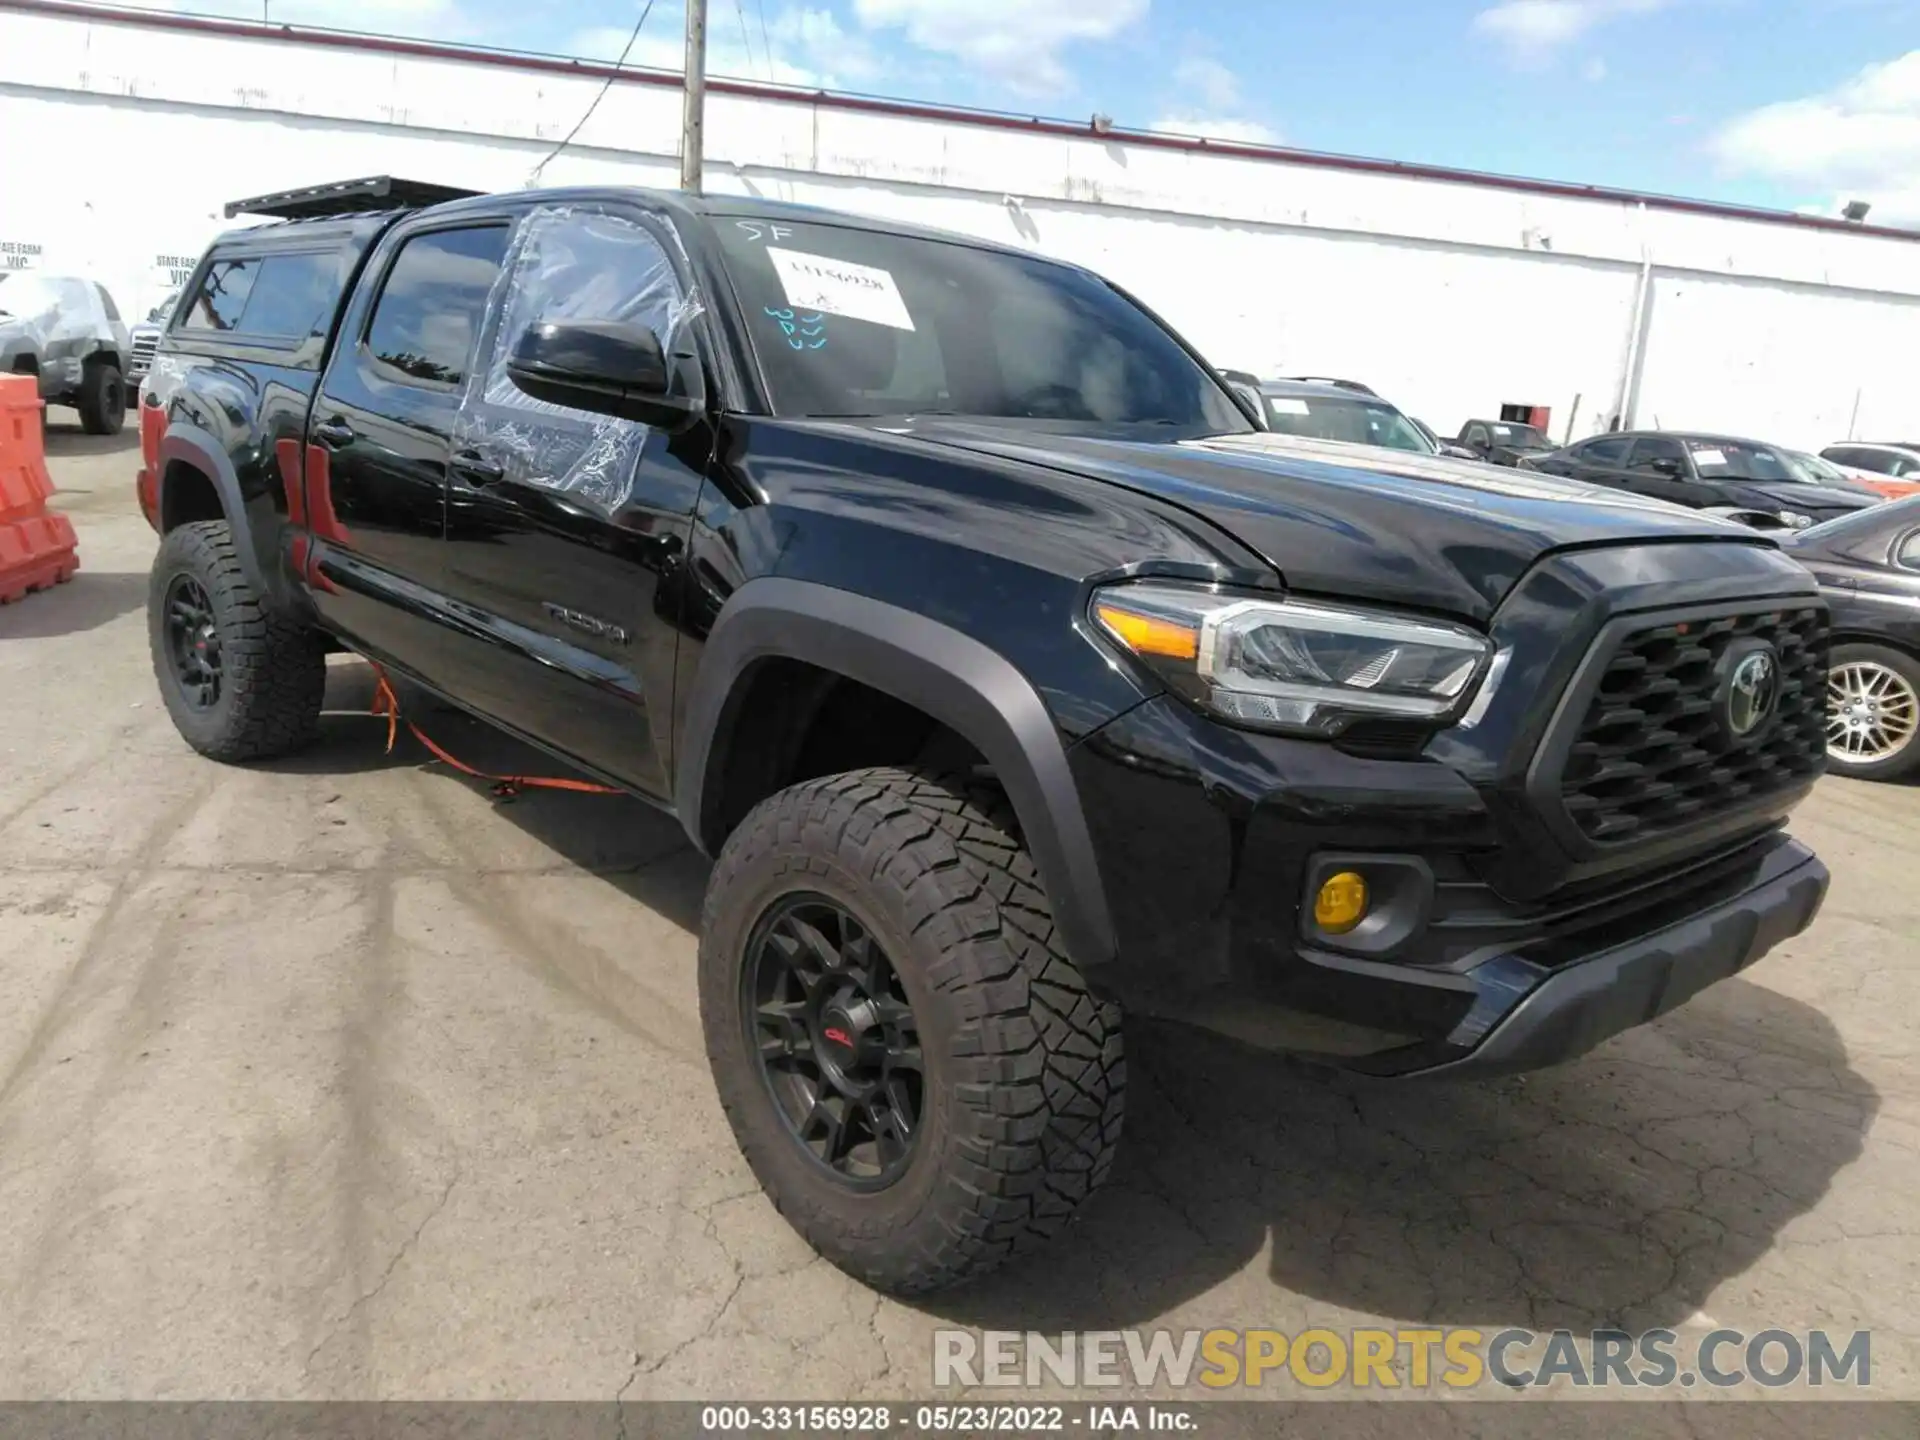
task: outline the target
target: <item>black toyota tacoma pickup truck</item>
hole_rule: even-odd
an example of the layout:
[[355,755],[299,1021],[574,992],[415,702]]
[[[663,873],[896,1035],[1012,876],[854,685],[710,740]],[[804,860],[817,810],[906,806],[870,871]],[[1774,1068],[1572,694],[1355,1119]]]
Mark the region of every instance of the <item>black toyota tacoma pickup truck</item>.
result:
[[1122,1011],[1169,1018],[1379,1076],[1496,1074],[1562,1061],[1672,1008],[1806,927],[1824,896],[1827,872],[1781,825],[1823,769],[1827,613],[1811,576],[1762,535],[1654,501],[1476,463],[1264,434],[1207,364],[1147,309],[1089,271],[975,240],[766,201],[605,189],[450,198],[395,185],[272,198],[235,207],[287,218],[217,240],[166,328],[143,405],[142,505],[162,536],[149,594],[153,664],[169,713],[194,749],[227,762],[280,755],[315,735],[326,650],[344,647],[673,814],[714,862],[700,939],[699,990],[711,1067],[741,1147],[778,1207],[820,1252],[874,1286],[906,1293],[964,1280],[1061,1228],[1109,1170],[1122,1124]]

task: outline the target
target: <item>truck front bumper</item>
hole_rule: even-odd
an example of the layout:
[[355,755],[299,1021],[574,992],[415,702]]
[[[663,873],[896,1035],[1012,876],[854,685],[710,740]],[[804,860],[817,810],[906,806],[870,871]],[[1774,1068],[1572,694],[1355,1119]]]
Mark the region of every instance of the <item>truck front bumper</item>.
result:
[[[1169,700],[1153,700],[1114,722],[1070,753],[1120,943],[1113,963],[1086,968],[1090,984],[1131,1011],[1198,1026],[1267,1049],[1304,1054],[1347,1069],[1384,1076],[1504,1074],[1572,1060],[1610,1036],[1662,1015],[1807,928],[1829,884],[1824,865],[1767,813],[1678,854],[1664,852],[1529,891],[1508,885],[1512,860],[1529,849],[1508,832],[1491,796],[1448,766],[1425,759],[1366,759],[1314,742],[1227,732]],[[1358,869],[1379,895],[1407,875],[1405,922],[1373,937],[1318,934],[1311,899],[1324,873]]]
[[1466,972],[1477,988],[1476,1002],[1452,1033],[1441,1040],[1345,1062],[1351,1068],[1382,1075],[1479,1077],[1532,1070],[1574,1059],[1612,1036],[1666,1014],[1709,986],[1738,973],[1775,946],[1803,932],[1817,913],[1828,889],[1829,871],[1805,845],[1785,839],[1767,855],[1761,880],[1750,889],[1658,930],[1553,969],[1516,956],[1500,956]]

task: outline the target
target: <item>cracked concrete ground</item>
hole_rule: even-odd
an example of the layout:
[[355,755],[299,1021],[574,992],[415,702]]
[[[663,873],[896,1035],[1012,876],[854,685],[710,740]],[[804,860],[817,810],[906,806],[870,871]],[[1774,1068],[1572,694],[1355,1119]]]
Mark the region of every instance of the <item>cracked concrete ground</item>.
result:
[[[132,502],[133,435],[92,441],[56,416],[49,450],[86,565],[77,581],[0,614],[0,1398],[909,1398],[930,1392],[931,1332],[940,1325],[1028,1329],[1432,1324],[1873,1330],[1874,1393],[1920,1398],[1920,1104],[1913,1022],[1920,1011],[1920,796],[1908,788],[1825,782],[1796,824],[1836,873],[1830,905],[1812,932],[1664,1020],[1559,1071],[1495,1083],[1403,1087],[1328,1077],[1168,1028],[1133,1031],[1128,1144],[1113,1183],[1069,1238],[1020,1271],[918,1306],[881,1300],[813,1257],[770,1208],[735,1152],[703,1064],[695,1004],[693,929],[706,870],[670,821],[629,800],[535,793],[504,807],[406,742],[389,758],[357,662],[334,669],[324,743],[291,762],[240,770],[200,761],[172,733],[148,674],[142,605],[153,541]],[[435,737],[484,764],[537,765],[513,743],[451,713],[422,713]]]

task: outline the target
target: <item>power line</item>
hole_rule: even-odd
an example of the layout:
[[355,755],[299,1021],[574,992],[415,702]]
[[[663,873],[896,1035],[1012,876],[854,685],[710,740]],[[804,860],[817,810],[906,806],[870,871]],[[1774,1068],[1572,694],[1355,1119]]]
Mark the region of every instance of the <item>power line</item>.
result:
[[748,76],[751,77],[755,63],[747,21],[742,0],[735,0],[736,15],[739,21],[748,70]]
[[766,20],[764,0],[755,0],[759,28],[763,53],[766,59],[769,83],[774,82],[775,74],[772,60]]
[[629,57],[653,8],[654,0],[646,0],[644,7],[612,71],[607,76],[599,92],[567,135],[535,168],[530,177],[529,184],[538,181],[548,164],[569,146],[600,105]]

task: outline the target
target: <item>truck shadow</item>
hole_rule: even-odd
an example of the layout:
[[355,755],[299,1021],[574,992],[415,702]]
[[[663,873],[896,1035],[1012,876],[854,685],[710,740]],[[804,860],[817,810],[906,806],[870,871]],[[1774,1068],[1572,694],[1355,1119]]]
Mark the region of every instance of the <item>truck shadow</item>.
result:
[[[1679,1327],[1726,1281],[1750,1269],[1860,1154],[1881,1097],[1850,1065],[1840,1034],[1820,1011],[1739,977],[1566,1068],[1498,1081],[1394,1084],[1325,1071],[1173,1025],[1137,1021],[1128,1028],[1130,1091],[1125,1143],[1111,1182],[1062,1241],[975,1285],[915,1303],[930,1314],[977,1328],[1055,1332],[1115,1329],[1158,1322],[1186,1306],[1200,1328],[1214,1322],[1194,1303],[1219,1288],[1218,1314],[1243,1315],[1308,1301],[1402,1324],[1600,1328]],[[494,812],[683,930],[696,931],[708,865],[683,842],[677,822],[637,800],[529,791]],[[366,718],[374,684],[365,665],[334,666],[321,745],[271,768],[317,775],[418,766],[429,758],[404,730],[389,757],[383,723]],[[493,773],[566,774],[552,758],[427,697],[402,692],[405,712],[460,760]]]
[[[496,803],[495,814],[517,826],[568,863],[595,874],[685,931],[697,929],[708,864],[688,843],[676,819],[631,796],[588,796],[535,789]],[[259,768],[285,774],[342,775],[429,766],[452,782],[486,792],[489,782],[463,775],[433,757],[403,724],[396,729],[392,752],[387,751],[387,722],[372,714],[376,680],[370,666],[357,658],[337,658],[330,666],[318,742],[307,750]],[[403,715],[464,764],[491,774],[585,779],[563,762],[403,682],[398,687]]]
[[[1260,1256],[1274,1288],[1397,1323],[1541,1328],[1678,1327],[1725,1281],[1746,1272],[1860,1154],[1880,1096],[1850,1065],[1838,1032],[1820,1012],[1743,978],[1721,984],[1669,1016],[1561,1069],[1494,1081],[1394,1084],[1317,1070],[1168,1025],[1131,1028],[1128,1136],[1112,1183],[1067,1245],[928,1308],[983,1329],[1100,1330],[1143,1324],[1224,1283]],[[1240,1293],[1222,1311],[1247,1313]]]
[[138,417],[130,409],[127,423],[119,432],[109,435],[92,435],[83,429],[74,411],[54,405],[48,409],[45,430],[45,448],[48,459],[116,454],[137,451],[141,443]]

